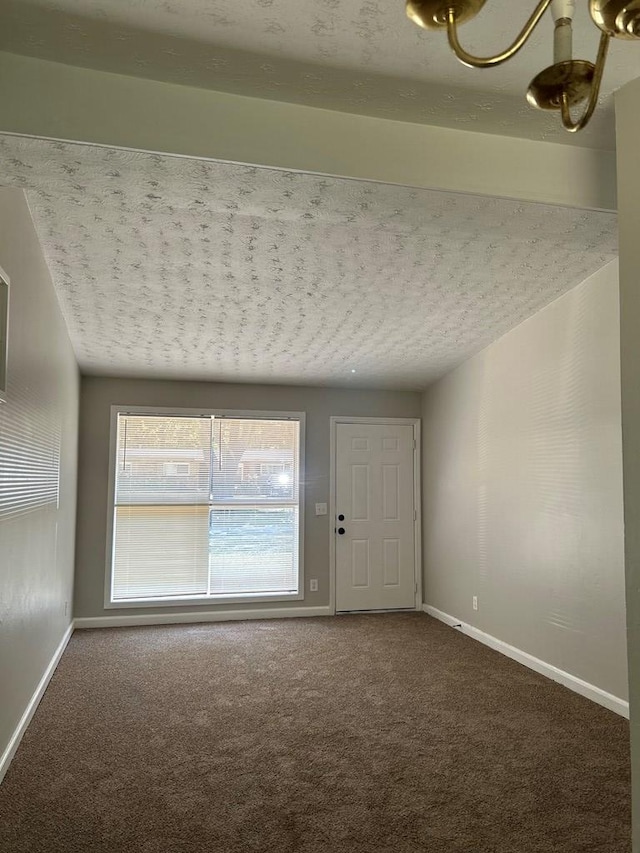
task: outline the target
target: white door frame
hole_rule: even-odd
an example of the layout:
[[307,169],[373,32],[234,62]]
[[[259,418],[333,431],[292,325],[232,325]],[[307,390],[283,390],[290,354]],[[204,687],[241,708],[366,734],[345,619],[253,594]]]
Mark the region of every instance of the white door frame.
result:
[[409,425],[413,427],[414,447],[414,524],[415,574],[415,609],[422,612],[422,537],[421,494],[421,422],[419,418],[358,417],[344,416],[331,416],[330,421],[330,504],[329,508],[330,532],[330,566],[329,577],[330,607],[332,615],[336,615],[336,496],[337,428],[338,424]]

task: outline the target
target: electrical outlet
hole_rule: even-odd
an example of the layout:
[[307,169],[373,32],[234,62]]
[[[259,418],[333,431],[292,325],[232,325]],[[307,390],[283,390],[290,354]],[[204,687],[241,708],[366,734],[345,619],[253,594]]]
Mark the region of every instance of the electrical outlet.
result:
[[478,598],[477,596],[473,596],[472,600],[473,610],[476,611],[478,610]]
[[318,590],[318,580],[314,578],[309,580],[309,588],[311,592],[317,592]]

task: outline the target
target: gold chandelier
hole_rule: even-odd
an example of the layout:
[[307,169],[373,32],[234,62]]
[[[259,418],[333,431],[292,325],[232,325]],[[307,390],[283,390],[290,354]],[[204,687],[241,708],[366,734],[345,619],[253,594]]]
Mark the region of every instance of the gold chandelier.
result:
[[[446,30],[450,47],[461,62],[467,66],[482,68],[497,66],[515,56],[526,43],[549,6],[555,22],[554,41],[554,62],[536,76],[530,84],[527,93],[528,103],[540,109],[560,111],[564,128],[570,132],[577,132],[587,125],[597,105],[609,44],[611,38],[640,39],[640,0],[588,0],[591,19],[602,32],[596,62],[574,59],[572,52],[572,21],[576,0],[540,0],[526,24],[512,45],[500,54],[489,57],[472,56],[461,46],[458,35],[458,26],[473,19],[483,7],[487,0],[406,0],[407,15],[413,22],[428,30]],[[573,119],[572,110],[581,105],[582,112],[579,118]]]

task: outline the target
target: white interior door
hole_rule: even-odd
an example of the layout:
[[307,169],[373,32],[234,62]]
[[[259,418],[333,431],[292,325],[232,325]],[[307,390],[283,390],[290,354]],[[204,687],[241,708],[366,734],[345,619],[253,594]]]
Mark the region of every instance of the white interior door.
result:
[[341,612],[415,608],[416,589],[415,552],[414,431],[412,425],[338,423],[336,434],[336,534],[336,611]]

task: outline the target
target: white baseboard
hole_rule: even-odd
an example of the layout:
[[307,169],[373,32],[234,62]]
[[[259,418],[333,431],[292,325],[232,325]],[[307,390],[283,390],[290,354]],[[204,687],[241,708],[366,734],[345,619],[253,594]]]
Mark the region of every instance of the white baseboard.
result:
[[119,615],[77,618],[74,621],[74,628],[81,629],[173,624],[252,620],[329,616],[334,614],[329,606],[323,607],[296,607],[267,609],[211,611],[201,612],[153,613],[137,615]]
[[575,676],[537,658],[435,608],[425,604],[423,608],[424,612],[450,626],[454,627],[462,633],[484,644],[493,649],[585,697],[624,717],[629,718],[629,703]]
[[60,642],[22,716],[0,759],[0,781],[1,783],[15,754],[22,738],[44,694],[54,672],[65,650],[74,629],[73,622],[67,629]]

